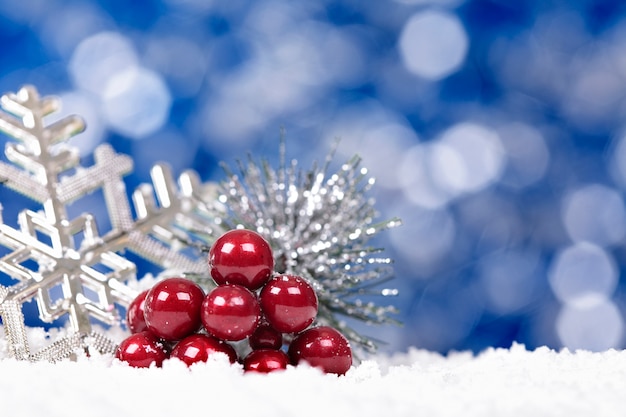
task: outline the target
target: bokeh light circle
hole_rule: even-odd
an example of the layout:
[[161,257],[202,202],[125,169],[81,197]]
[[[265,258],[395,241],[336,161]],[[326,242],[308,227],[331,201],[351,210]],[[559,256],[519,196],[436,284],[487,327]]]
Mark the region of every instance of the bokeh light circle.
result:
[[603,246],[616,244],[623,240],[626,233],[626,211],[622,197],[616,190],[600,184],[590,184],[576,189],[566,196],[563,203],[562,216],[566,231],[573,241],[588,241]]
[[432,148],[429,144],[418,144],[404,151],[394,172],[397,177],[397,183],[401,186],[405,198],[412,203],[427,209],[436,209],[444,207],[454,195],[441,189],[433,180],[430,168],[430,160]]
[[433,145],[431,157],[431,166],[433,178],[438,185],[443,189],[453,193],[476,192],[488,186],[499,178],[506,163],[505,153],[499,138],[496,132],[480,125],[466,122],[458,124],[445,131],[437,143]]
[[415,14],[406,23],[400,36],[399,45],[400,54],[407,69],[416,75],[434,81],[447,77],[458,69],[465,59],[469,45],[468,37],[461,22],[454,14],[436,10],[426,10]]
[[118,32],[100,32],[83,40],[79,43],[71,57],[68,68],[76,86],[94,93],[99,96],[105,94],[104,90],[114,76],[134,68],[138,65],[138,58],[130,40]]
[[618,281],[618,271],[614,260],[607,252],[600,247],[587,242],[579,242],[559,252],[555,258],[549,272],[549,283],[555,295],[561,302],[579,307],[586,307],[601,303],[613,295]]
[[599,352],[612,348],[620,348],[623,344],[624,321],[621,312],[613,302],[606,300],[603,302],[592,306],[580,307],[566,305],[562,308],[557,317],[556,324],[557,333],[563,345],[568,348],[574,350],[580,349]]
[[164,126],[168,117],[171,104],[171,96],[169,90],[161,76],[150,70],[138,67],[117,74],[110,80],[105,89],[103,97],[103,113],[110,128],[130,138],[141,139],[155,132]]

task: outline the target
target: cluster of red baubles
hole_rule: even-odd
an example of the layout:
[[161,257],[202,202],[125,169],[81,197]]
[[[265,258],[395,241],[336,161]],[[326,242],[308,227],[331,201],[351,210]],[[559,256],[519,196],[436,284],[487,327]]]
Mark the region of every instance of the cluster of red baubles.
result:
[[[351,348],[345,337],[331,326],[311,327],[317,315],[318,303],[315,291],[303,278],[293,275],[275,274],[272,250],[267,242],[258,234],[248,230],[238,229],[226,233],[216,240],[209,253],[210,273],[217,286],[207,294],[195,282],[182,278],[171,278],[161,281],[149,290],[141,293],[130,305],[127,311],[127,323],[132,334],[120,344],[116,353],[117,358],[136,367],[160,366],[169,357],[180,359],[188,365],[207,360],[212,355],[219,352],[227,355],[232,363],[241,360],[245,371],[270,372],[287,368],[288,364],[296,365],[303,361],[328,373],[345,374],[352,364]],[[247,340],[249,348],[244,358],[239,358],[232,343]],[[282,350],[289,340],[288,349]]]

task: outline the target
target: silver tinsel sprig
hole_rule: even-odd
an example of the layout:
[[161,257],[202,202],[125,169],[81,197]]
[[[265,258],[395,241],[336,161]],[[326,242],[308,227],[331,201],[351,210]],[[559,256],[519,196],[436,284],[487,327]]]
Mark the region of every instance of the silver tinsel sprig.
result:
[[238,173],[233,172],[228,165],[222,164],[228,179],[220,184],[219,201],[227,210],[221,225],[225,230],[241,227],[257,231],[268,240],[274,251],[277,272],[295,274],[307,279],[316,290],[319,301],[318,322],[338,329],[350,340],[370,352],[377,350],[376,342],[356,331],[343,319],[352,318],[371,324],[397,323],[390,315],[397,311],[393,306],[381,306],[371,301],[363,301],[364,297],[377,296],[386,297],[398,294],[396,290],[379,286],[392,277],[391,260],[381,255],[382,249],[370,246],[369,241],[381,231],[400,225],[398,218],[376,223],[375,200],[367,195],[374,182],[358,156],[349,159],[334,173],[329,172],[334,153],[332,149],[322,167],[316,164],[308,171],[299,170],[295,159],[288,166],[285,161],[285,144],[283,139],[280,146],[280,167],[274,170],[267,160],[255,161],[251,155],[246,162],[238,161]]

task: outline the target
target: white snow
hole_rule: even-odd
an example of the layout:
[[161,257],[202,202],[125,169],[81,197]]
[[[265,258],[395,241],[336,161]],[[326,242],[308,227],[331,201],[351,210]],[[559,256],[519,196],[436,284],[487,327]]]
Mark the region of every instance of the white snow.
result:
[[[532,352],[517,344],[510,349],[490,349],[476,356],[466,353],[456,353],[445,356],[416,349],[389,357],[382,356],[366,360],[351,369],[345,376],[325,375],[315,369],[301,366],[272,374],[244,374],[240,366],[229,364],[223,357],[188,368],[180,361],[167,361],[161,369],[134,369],[109,357],[80,358],[77,362],[45,363],[26,363],[5,357],[4,339],[0,339],[0,408],[2,415],[59,417],[78,416],[139,416],[242,415],[260,417],[299,416],[369,416],[384,417],[407,416],[534,416],[623,416],[626,409],[626,351],[611,350],[601,353],[557,351],[542,348]],[[42,330],[29,329],[31,344],[41,340]]]

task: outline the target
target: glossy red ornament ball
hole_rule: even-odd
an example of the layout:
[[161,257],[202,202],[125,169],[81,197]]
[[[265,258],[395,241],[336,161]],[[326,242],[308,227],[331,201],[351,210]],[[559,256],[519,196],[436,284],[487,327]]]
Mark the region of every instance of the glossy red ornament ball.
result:
[[323,326],[309,329],[297,336],[291,343],[288,352],[291,364],[296,365],[302,361],[308,362],[310,366],[321,368],[325,373],[345,374],[350,368],[352,364],[352,352],[348,341],[342,334],[332,327]]
[[115,357],[120,360],[126,362],[131,366],[141,368],[145,368],[149,367],[153,364],[157,367],[161,367],[162,363],[168,356],[168,352],[161,340],[157,337],[148,331],[144,331],[131,335],[121,342],[116,351]]
[[172,351],[170,357],[179,359],[184,362],[189,366],[197,362],[206,362],[210,356],[219,353],[223,353],[228,356],[230,363],[234,363],[237,359],[237,355],[233,347],[225,342],[214,337],[203,334],[193,334],[178,342]]
[[198,330],[200,326],[200,311],[205,294],[201,287],[192,281],[182,278],[170,278],[156,283],[146,296],[144,308],[144,313],[147,326],[149,330],[159,337],[171,341],[180,340]]
[[249,354],[246,357],[243,362],[244,371],[248,372],[255,371],[253,372],[267,373],[286,369],[289,362],[288,356],[282,350],[266,349],[262,349],[260,350],[254,350]]
[[292,275],[279,275],[271,279],[262,289],[259,297],[262,310],[266,319],[272,327],[280,332],[287,333],[293,333],[302,331],[312,324],[317,315],[318,307],[318,303],[316,294],[314,290],[303,278]]
[[260,307],[256,295],[246,288],[239,285],[223,285],[215,288],[208,294],[202,304],[201,313],[201,320],[207,332],[220,339],[230,341],[236,341],[241,340],[251,335],[258,325],[260,316]]
[[252,335],[249,338],[249,344],[251,348],[255,350],[264,349],[272,349],[276,350],[281,348],[283,343],[283,338],[282,334],[270,326],[268,325],[259,325]]
[[127,309],[126,316],[126,322],[129,329],[131,333],[138,333],[142,331],[147,330],[147,325],[145,321],[144,311],[145,301],[148,291],[149,290],[145,290],[138,295],[130,304]]
[[218,238],[210,249],[208,257],[211,276],[218,285],[231,284],[241,285],[251,290],[256,290],[265,284],[272,274],[274,266],[273,254],[270,245],[262,236],[255,232],[244,229],[235,229],[227,232]]

